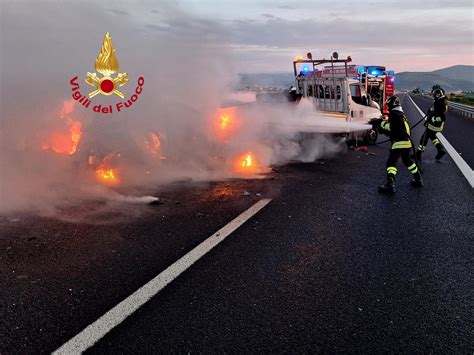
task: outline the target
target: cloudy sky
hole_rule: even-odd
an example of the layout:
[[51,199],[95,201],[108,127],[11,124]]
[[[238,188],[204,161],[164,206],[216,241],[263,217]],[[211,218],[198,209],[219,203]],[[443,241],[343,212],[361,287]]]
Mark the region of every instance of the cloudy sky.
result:
[[[52,40],[59,42],[78,37],[77,46],[89,46],[107,31],[132,43],[136,43],[137,36],[174,39],[176,43],[196,42],[196,37],[202,38],[206,46],[231,56],[233,72],[276,72],[291,71],[291,62],[297,56],[311,51],[314,58],[329,57],[334,50],[342,56],[351,55],[355,64],[384,65],[396,71],[428,71],[458,64],[474,64],[474,0],[407,0],[387,1],[337,0],[214,0],[100,1],[89,0],[85,2],[44,0],[0,0],[3,14],[1,33],[4,45],[12,42],[18,47],[24,46],[15,38],[30,31],[37,35],[44,31],[53,33],[41,38],[30,37],[34,47]],[[101,34],[96,36],[90,35],[96,30]]]
[[217,22],[230,33],[230,41],[235,51],[241,66],[249,71],[261,71],[286,70],[292,58],[309,50],[313,52],[313,57],[326,57],[335,50],[342,55],[352,55],[355,62],[363,64],[378,64],[385,65],[399,71],[427,71],[457,64],[474,64],[474,0],[421,0],[376,1],[344,0],[333,1],[315,0],[220,0],[178,0],[182,7],[197,15]]

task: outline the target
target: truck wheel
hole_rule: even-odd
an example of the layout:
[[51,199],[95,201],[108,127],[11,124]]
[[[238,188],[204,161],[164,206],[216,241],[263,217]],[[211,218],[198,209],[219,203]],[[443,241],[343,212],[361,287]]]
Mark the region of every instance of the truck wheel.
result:
[[365,145],[374,145],[376,142],[378,137],[378,133],[376,130],[370,129],[368,130],[367,130],[364,136],[364,141]]

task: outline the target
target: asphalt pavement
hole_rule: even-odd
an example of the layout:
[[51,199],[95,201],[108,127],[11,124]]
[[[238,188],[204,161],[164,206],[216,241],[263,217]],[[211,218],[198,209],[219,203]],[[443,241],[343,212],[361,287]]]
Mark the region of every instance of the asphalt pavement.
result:
[[[379,195],[376,187],[384,181],[388,144],[369,147],[370,154],[351,150],[333,159],[281,166],[260,180],[234,180],[204,184],[186,181],[145,193],[160,196],[164,204],[155,206],[85,201],[49,216],[25,214],[0,217],[0,300],[0,353],[44,353],[53,351],[263,197],[273,199],[269,204],[92,347],[90,353],[215,352],[415,353],[472,353],[474,349],[474,292],[473,267],[474,203],[472,188],[448,155],[440,162],[434,161],[435,149],[429,144],[422,164],[425,187],[417,190],[409,185],[410,175],[400,164],[396,195],[392,196]],[[455,120],[450,117],[445,136],[456,149],[466,147],[463,156],[468,157],[474,150],[468,146],[472,133],[448,136],[448,129]],[[412,124],[421,117],[408,98],[403,95],[402,104]],[[420,127],[413,132],[416,141],[423,131]]]

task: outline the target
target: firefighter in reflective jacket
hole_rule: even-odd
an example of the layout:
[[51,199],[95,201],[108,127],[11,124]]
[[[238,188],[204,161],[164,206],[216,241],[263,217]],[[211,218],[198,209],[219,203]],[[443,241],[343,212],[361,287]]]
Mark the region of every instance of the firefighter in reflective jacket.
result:
[[445,115],[448,109],[448,104],[444,92],[441,88],[435,88],[432,92],[434,100],[434,104],[427,113],[427,119],[425,123],[425,131],[421,138],[416,154],[417,161],[421,161],[421,156],[429,140],[431,140],[438,152],[434,159],[438,160],[441,159],[446,153],[445,149],[437,137],[436,134],[444,129],[446,119]]
[[387,180],[385,184],[379,187],[379,191],[383,193],[395,193],[395,188],[394,182],[397,172],[396,162],[401,158],[403,163],[413,175],[413,179],[410,185],[417,187],[423,187],[423,181],[419,169],[417,165],[410,156],[412,145],[410,134],[410,128],[401,106],[398,96],[390,96],[386,101],[389,111],[389,117],[387,122],[381,119],[377,120],[372,123],[374,128],[389,136],[391,141],[391,147],[389,156],[387,162]]

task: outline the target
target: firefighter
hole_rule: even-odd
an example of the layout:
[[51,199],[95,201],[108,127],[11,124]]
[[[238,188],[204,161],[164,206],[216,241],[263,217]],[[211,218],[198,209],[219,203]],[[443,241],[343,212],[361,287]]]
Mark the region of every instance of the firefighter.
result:
[[448,109],[448,104],[443,89],[439,88],[432,89],[432,95],[434,99],[434,105],[429,110],[427,114],[427,119],[425,123],[426,128],[420,140],[420,144],[417,149],[416,156],[417,160],[421,162],[421,157],[429,140],[431,140],[438,152],[434,159],[439,160],[446,154],[445,149],[435,134],[442,131],[444,127],[446,119],[445,115]]
[[423,187],[423,181],[419,169],[417,165],[410,156],[411,147],[413,147],[410,135],[410,128],[400,104],[400,99],[396,96],[390,96],[386,101],[389,111],[389,117],[387,122],[382,119],[379,119],[373,122],[373,127],[390,137],[391,143],[390,153],[387,162],[387,182],[383,185],[379,186],[379,192],[384,193],[395,193],[395,179],[397,172],[397,161],[401,158],[403,163],[413,175],[413,179],[410,184],[415,187]]

